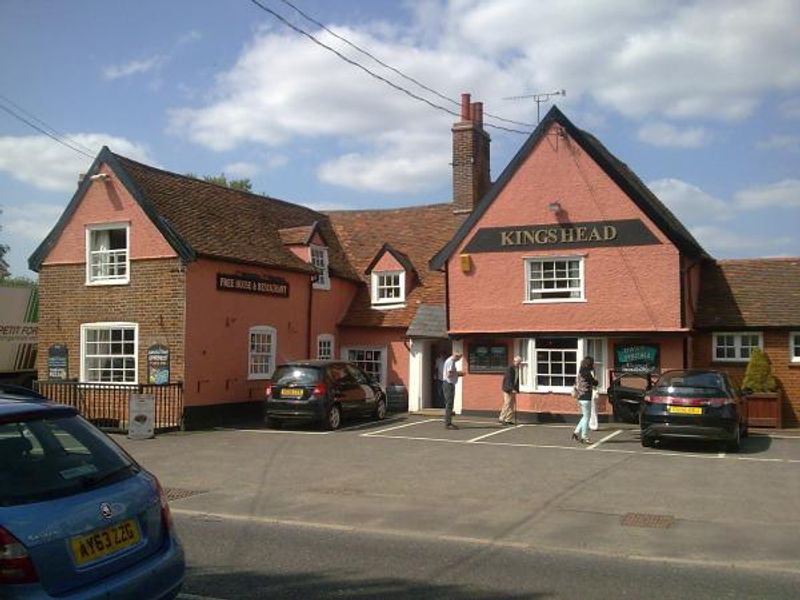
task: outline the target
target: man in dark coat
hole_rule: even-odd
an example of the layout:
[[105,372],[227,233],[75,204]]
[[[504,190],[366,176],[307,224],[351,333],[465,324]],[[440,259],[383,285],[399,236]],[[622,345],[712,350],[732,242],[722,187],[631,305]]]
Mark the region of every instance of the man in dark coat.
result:
[[516,394],[519,390],[519,366],[522,360],[520,356],[515,356],[513,360],[513,364],[508,367],[504,376],[502,384],[503,398],[503,405],[499,415],[499,420],[502,425],[513,425],[515,420],[514,417],[515,410]]

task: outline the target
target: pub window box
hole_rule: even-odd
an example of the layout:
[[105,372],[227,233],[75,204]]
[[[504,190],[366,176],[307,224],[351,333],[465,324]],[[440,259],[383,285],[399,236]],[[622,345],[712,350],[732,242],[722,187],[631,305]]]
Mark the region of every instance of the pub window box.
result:
[[86,285],[120,285],[129,283],[129,263],[130,259],[129,244],[129,224],[114,223],[114,224],[91,225],[86,227]]
[[713,334],[713,362],[747,362],[750,358],[753,349],[758,348],[763,349],[763,337],[761,332],[718,332]]
[[584,257],[572,257],[556,257],[528,258],[524,259],[525,281],[525,303],[585,302],[584,267]]

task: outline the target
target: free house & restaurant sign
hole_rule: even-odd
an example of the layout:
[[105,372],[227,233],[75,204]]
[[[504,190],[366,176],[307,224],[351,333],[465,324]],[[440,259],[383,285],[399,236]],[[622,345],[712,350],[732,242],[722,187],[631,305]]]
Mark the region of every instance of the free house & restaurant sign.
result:
[[289,297],[289,282],[282,278],[269,276],[263,277],[245,274],[231,274],[217,273],[217,289],[221,291],[227,291],[284,297]]

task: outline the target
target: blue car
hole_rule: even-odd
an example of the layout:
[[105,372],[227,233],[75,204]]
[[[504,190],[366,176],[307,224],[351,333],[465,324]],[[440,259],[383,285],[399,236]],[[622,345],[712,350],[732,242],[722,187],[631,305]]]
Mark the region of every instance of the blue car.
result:
[[78,415],[75,409],[19,394],[0,392],[0,597],[9,599],[58,598],[62,600],[106,598],[140,600],[175,598],[180,590],[185,576],[185,561],[182,547],[175,533],[166,496],[156,477],[142,468],[112,440]]

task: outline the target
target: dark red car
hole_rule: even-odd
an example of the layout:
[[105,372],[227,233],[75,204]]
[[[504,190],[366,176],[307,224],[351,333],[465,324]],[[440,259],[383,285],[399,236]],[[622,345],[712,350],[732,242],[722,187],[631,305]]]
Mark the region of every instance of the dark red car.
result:
[[644,404],[640,416],[641,442],[644,447],[651,447],[660,438],[685,438],[723,441],[729,451],[735,452],[739,450],[741,439],[747,435],[747,400],[730,381],[726,374],[718,371],[703,369],[673,370],[663,373],[644,397]]

